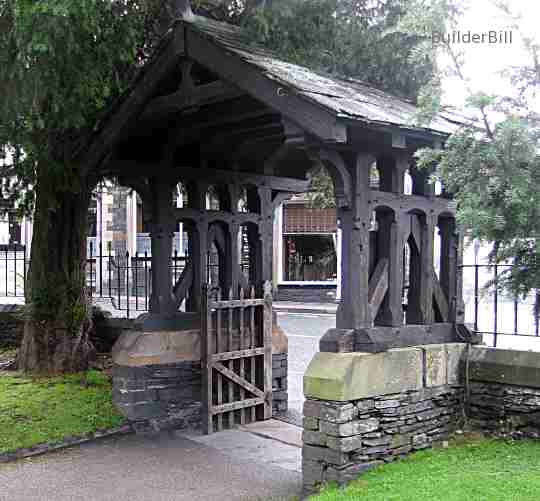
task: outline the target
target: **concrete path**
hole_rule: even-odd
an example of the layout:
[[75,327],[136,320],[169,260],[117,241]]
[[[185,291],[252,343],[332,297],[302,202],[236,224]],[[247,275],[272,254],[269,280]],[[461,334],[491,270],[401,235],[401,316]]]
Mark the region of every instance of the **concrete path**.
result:
[[[301,431],[297,427],[277,421],[270,421],[245,427],[208,436],[182,434],[178,432],[162,433],[156,436],[129,436],[99,441],[31,459],[0,465],[0,498],[12,501],[109,501],[230,500],[289,500],[299,495],[301,488],[301,448],[291,444]],[[275,439],[269,435],[268,429],[279,438]]]

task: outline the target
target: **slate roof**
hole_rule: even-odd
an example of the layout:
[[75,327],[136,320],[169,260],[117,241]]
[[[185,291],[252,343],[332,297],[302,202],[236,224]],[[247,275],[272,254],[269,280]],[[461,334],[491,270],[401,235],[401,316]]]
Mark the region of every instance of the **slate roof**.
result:
[[390,125],[411,130],[420,130],[448,135],[454,133],[466,122],[465,118],[449,112],[442,112],[435,116],[429,125],[421,127],[413,125],[418,108],[412,103],[377,89],[361,81],[349,79],[342,79],[321,75],[304,67],[283,61],[268,51],[249,42],[244,31],[237,27],[195,15],[189,25],[225,50],[234,54],[246,62],[260,69],[266,77],[280,83],[300,96],[321,106],[335,114],[339,118],[350,119],[372,125]]

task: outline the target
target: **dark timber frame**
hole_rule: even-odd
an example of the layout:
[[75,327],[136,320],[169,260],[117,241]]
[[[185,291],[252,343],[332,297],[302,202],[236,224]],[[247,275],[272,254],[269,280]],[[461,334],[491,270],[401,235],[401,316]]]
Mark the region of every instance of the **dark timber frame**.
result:
[[[463,335],[460,269],[460,241],[455,222],[455,205],[444,192],[437,196],[428,181],[429,173],[416,168],[413,154],[424,146],[439,147],[460,124],[445,116],[435,116],[431,128],[415,128],[407,122],[416,110],[413,105],[359,83],[326,78],[276,59],[261,49],[245,43],[241,29],[192,15],[186,2],[181,2],[183,16],[174,22],[120,104],[101,123],[83,161],[88,165],[100,163],[102,175],[112,175],[138,192],[151,219],[152,258],[152,293],[148,315],[142,319],[144,330],[177,330],[188,315],[208,323],[209,301],[203,289],[211,279],[207,275],[208,252],[218,253],[219,268],[214,285],[227,292],[228,300],[240,300],[240,291],[255,288],[255,297],[263,296],[263,284],[272,280],[273,215],[276,207],[291,194],[308,190],[307,171],[316,166],[324,166],[334,181],[338,217],[342,233],[341,295],[336,326],[321,339],[321,351],[380,351],[393,347],[452,341]],[[180,221],[189,235],[188,264],[177,282],[173,284],[170,267],[173,232]],[[172,207],[172,191],[181,182],[187,194],[187,205],[180,209]],[[249,246],[249,274],[240,271],[240,245]],[[435,228],[440,234],[440,263],[434,267]],[[404,177],[407,171],[414,183],[411,196],[404,193]],[[374,168],[378,171],[378,189],[371,189],[370,176]],[[218,200],[214,206],[207,203],[210,186]],[[406,284],[408,289],[406,301],[401,295]]]

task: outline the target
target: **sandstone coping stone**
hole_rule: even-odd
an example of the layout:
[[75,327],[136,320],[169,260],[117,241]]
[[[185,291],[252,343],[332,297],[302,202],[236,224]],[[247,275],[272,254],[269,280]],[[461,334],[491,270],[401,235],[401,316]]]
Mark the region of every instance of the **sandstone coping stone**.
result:
[[417,390],[423,387],[423,357],[422,350],[418,348],[400,348],[377,354],[363,353],[317,353],[310,363],[304,376],[304,393],[306,397],[325,400],[342,401],[358,400],[386,394],[399,393],[410,390]]
[[447,352],[445,344],[435,344],[431,345],[421,346],[424,353],[424,360],[425,364],[424,368],[425,372],[425,387],[437,387],[447,384]]
[[470,380],[475,381],[492,382],[513,385],[518,385],[536,388],[540,388],[540,353],[524,351],[490,348],[477,346],[472,346],[470,353],[469,362]]
[[[118,338],[112,349],[112,358],[114,363],[121,366],[138,367],[150,365],[175,364],[181,362],[201,360],[201,337],[199,328],[180,330],[143,330],[137,329],[125,330]],[[288,349],[288,340],[284,332],[274,323],[272,333],[272,354],[286,354]],[[286,367],[284,373],[278,377],[286,376]],[[222,351],[226,351],[225,346],[222,346]],[[223,336],[224,343],[227,336]]]

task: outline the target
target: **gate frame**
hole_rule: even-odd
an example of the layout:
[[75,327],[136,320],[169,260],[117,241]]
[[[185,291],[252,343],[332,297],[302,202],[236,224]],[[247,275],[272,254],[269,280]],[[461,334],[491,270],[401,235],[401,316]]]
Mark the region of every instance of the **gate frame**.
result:
[[[256,406],[263,405],[263,421],[272,417],[272,284],[267,280],[263,286],[263,298],[255,298],[255,288],[251,289],[250,298],[244,298],[244,290],[240,289],[239,299],[233,299],[231,290],[228,299],[221,299],[221,290],[208,284],[203,285],[201,312],[201,358],[202,380],[202,432],[208,434],[223,430],[223,415],[228,414],[229,429],[235,426],[235,411],[240,409],[240,424],[245,424],[245,409],[251,412],[251,422],[257,421]],[[240,387],[240,399],[222,403],[222,383],[223,377],[227,378],[230,386],[232,382]],[[240,371],[242,375],[245,359],[251,363],[249,381],[221,363],[240,359]],[[234,309],[241,312],[238,327],[240,350],[232,350],[233,324]],[[258,388],[255,383],[255,358],[263,356],[263,388]],[[219,352],[222,339],[222,315],[227,310],[227,346],[229,351]],[[262,332],[259,330],[262,346],[255,347],[256,341],[256,309],[262,310]],[[250,311],[249,319],[250,325],[249,348],[245,348],[244,316],[246,308]],[[213,404],[213,390],[214,380],[217,384],[217,405]],[[212,339],[213,325],[215,325],[216,340],[214,353]],[[213,415],[217,415],[217,430],[214,430]],[[233,398],[232,387],[229,386],[229,401]],[[246,391],[254,395],[250,398],[245,398]],[[214,379],[214,370],[219,374]]]

